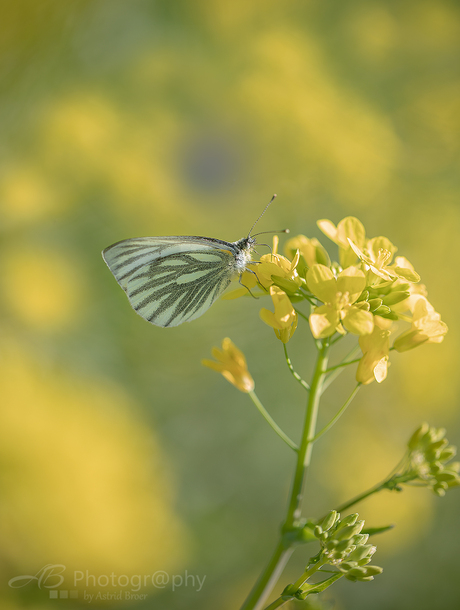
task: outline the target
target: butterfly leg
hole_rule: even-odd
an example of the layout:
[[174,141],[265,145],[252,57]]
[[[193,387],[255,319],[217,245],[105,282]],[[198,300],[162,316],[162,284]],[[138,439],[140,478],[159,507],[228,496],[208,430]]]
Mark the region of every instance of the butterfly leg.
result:
[[[242,283],[241,278],[242,280],[242,273],[239,277],[239,281],[240,285],[246,288],[251,296],[256,299],[258,299],[251,291],[251,290],[249,287]],[[260,284],[258,277],[256,273],[250,269],[246,268],[246,272],[247,271],[255,275],[257,280],[258,284]],[[253,260],[252,264],[258,264],[258,262],[254,261]]]

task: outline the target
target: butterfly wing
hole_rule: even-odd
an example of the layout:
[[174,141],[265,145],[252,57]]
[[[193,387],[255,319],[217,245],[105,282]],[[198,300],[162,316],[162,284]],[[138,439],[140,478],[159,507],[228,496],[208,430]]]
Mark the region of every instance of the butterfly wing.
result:
[[202,315],[227,288],[235,272],[235,257],[238,251],[234,244],[219,240],[190,236],[173,236],[169,237],[151,237],[130,239],[119,242],[105,249],[102,254],[105,261],[117,281],[126,293],[130,303],[136,312],[149,322],[162,327],[176,326],[184,322],[193,320]]

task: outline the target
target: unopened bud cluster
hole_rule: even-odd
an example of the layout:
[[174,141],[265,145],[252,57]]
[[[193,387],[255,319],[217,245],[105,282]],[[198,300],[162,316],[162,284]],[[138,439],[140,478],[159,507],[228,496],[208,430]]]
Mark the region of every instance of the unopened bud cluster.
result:
[[451,445],[445,437],[446,430],[442,428],[437,429],[424,422],[414,433],[408,443],[410,466],[415,478],[422,482],[440,496],[445,495],[447,489],[460,485],[460,462],[449,462],[456,454],[456,447]]
[[394,280],[381,283],[377,286],[368,286],[361,294],[356,303],[361,307],[368,303],[368,311],[375,315],[392,320],[398,320],[398,314],[392,310],[392,306],[400,303],[410,297],[409,284]]
[[327,559],[327,563],[338,568],[346,578],[352,581],[371,581],[375,575],[382,573],[382,568],[377,566],[367,566],[376,550],[376,547],[367,543],[369,537],[368,534],[361,534],[364,524],[364,520],[358,520],[359,515],[355,513],[340,519],[340,514],[333,510],[326,516],[322,522],[315,527],[314,532],[320,542],[322,549],[321,554],[322,558]]

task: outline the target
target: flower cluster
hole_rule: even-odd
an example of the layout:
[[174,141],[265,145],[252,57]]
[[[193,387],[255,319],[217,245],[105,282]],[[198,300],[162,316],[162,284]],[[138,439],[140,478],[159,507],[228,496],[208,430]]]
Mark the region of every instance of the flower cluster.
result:
[[367,566],[376,550],[375,546],[367,544],[369,535],[360,533],[364,526],[364,520],[358,521],[359,513],[353,513],[340,520],[340,514],[333,509],[314,530],[315,535],[321,543],[321,556],[327,559],[329,565],[337,567],[347,579],[354,581],[368,581],[373,580],[374,575],[380,574],[383,570],[377,566]]
[[[364,525],[364,520],[358,521],[358,513],[351,514],[342,519],[337,511],[333,510],[314,528],[314,535],[321,545],[319,553],[311,559],[304,572],[298,580],[285,588],[281,596],[281,600],[297,599],[304,600],[309,595],[323,591],[334,582],[344,576],[351,581],[360,581],[364,582],[373,580],[375,575],[382,573],[383,569],[378,566],[370,566],[369,564],[376,550],[375,546],[367,544],[369,535],[361,533]],[[330,574],[327,578],[319,582],[311,583],[307,581],[315,574],[326,574]],[[328,570],[321,570],[325,566],[330,566],[336,569],[332,573]]]
[[[269,294],[272,299],[274,311],[262,307],[260,318],[275,331],[277,337],[284,343],[288,342],[296,330],[299,315],[306,315],[295,308],[303,301],[309,302],[311,311],[308,317],[311,332],[316,340],[349,333],[358,336],[362,355],[357,371],[357,382],[367,384],[375,380],[381,382],[386,378],[391,348],[403,353],[424,343],[440,343],[447,332],[447,327],[426,297],[426,288],[419,283],[420,278],[406,257],[396,256],[397,248],[385,237],[381,236],[368,239],[363,226],[357,218],[347,216],[335,226],[330,220],[318,220],[319,229],[338,246],[338,261],[334,263],[318,240],[299,235],[288,240],[285,247],[285,256],[278,254],[278,238],[274,239],[273,253],[262,256],[253,268],[254,272],[244,272],[242,280],[243,287],[229,294],[226,298],[234,298],[248,294],[248,290],[258,286],[262,294]],[[400,322],[409,323],[411,327],[397,336],[391,347],[390,337],[399,327]]]
[[443,496],[449,488],[460,486],[460,462],[449,462],[456,454],[456,447],[452,446],[445,437],[446,431],[442,428],[437,429],[424,423],[413,434],[408,444],[409,453],[408,460],[409,464],[407,470],[413,474],[414,480],[431,488],[438,496]]

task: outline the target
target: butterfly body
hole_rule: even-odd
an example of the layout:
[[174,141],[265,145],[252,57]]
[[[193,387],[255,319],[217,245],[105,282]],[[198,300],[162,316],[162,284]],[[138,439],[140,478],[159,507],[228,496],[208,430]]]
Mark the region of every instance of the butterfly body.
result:
[[162,327],[176,326],[186,321],[191,321],[202,315],[226,289],[231,281],[242,274],[251,260],[251,253],[255,244],[255,238],[251,236],[232,242],[197,236],[168,236],[127,239],[114,244],[103,251],[102,256],[118,283],[126,293],[130,303],[136,312],[149,322]]

